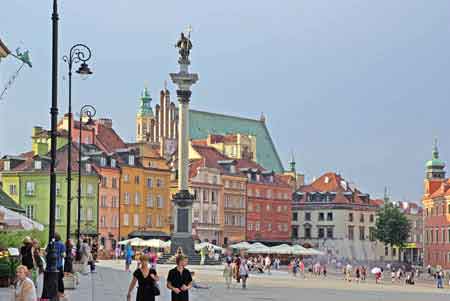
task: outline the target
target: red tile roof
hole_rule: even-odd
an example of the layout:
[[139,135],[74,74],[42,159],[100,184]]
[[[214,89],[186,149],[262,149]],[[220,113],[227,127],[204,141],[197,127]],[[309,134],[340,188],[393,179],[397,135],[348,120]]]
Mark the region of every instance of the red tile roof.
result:
[[95,140],[94,142],[103,150],[109,153],[121,148],[126,148],[127,146],[117,133],[115,132],[113,128],[108,127],[98,122],[97,121],[95,125],[97,129]]

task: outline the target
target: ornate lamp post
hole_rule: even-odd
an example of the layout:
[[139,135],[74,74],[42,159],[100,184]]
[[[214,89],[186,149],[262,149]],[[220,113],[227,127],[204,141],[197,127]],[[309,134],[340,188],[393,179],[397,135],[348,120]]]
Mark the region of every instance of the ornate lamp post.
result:
[[51,118],[51,153],[50,176],[50,195],[49,218],[49,243],[47,249],[47,263],[44,275],[44,284],[41,298],[53,300],[57,298],[58,282],[57,255],[55,245],[55,225],[56,203],[56,175],[55,171],[56,161],[57,139],[57,123],[58,109],[57,105],[58,79],[58,19],[57,0],[53,0],[52,27],[52,100],[50,112]]
[[91,105],[87,104],[82,107],[80,111],[80,116],[79,123],[80,127],[79,132],[79,137],[78,170],[78,200],[77,207],[78,205],[77,216],[77,247],[76,245],[77,253],[77,261],[79,261],[81,256],[80,251],[80,222],[81,214],[80,216],[81,210],[81,181],[82,159],[82,147],[83,117],[89,118],[85,124],[88,125],[92,124],[93,120],[92,118],[96,115],[96,109]]
[[[63,59],[68,65],[69,86],[69,95],[68,118],[68,153],[67,176],[67,230],[66,234],[67,240],[67,248],[71,247],[69,241],[71,233],[71,212],[72,192],[71,194],[72,166],[71,150],[72,144],[72,70],[73,64],[82,63],[76,73],[85,76],[92,74],[92,72],[86,62],[91,58],[91,52],[90,48],[83,44],[77,44],[72,46],[69,52],[69,56],[64,56]],[[72,272],[72,253],[67,249],[64,268],[65,272]]]

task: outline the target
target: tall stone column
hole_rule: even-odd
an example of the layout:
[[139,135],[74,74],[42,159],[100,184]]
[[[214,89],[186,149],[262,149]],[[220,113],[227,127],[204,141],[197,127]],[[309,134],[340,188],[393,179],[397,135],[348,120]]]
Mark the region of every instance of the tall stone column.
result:
[[179,65],[179,69],[178,73],[171,73],[170,76],[174,84],[177,84],[177,97],[179,102],[178,145],[178,183],[179,191],[173,196],[174,210],[174,230],[171,242],[171,252],[175,254],[180,247],[183,253],[189,256],[195,253],[192,235],[192,205],[194,197],[189,191],[188,181],[189,147],[189,105],[191,94],[190,87],[198,81],[198,75],[194,73],[189,73],[189,54],[192,47],[189,35],[187,38],[182,32],[181,37],[176,46],[179,50],[180,57],[178,61]]

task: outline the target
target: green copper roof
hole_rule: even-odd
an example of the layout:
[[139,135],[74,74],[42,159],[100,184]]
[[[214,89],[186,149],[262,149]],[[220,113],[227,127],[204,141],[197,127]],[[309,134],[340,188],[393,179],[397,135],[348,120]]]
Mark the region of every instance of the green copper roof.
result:
[[24,209],[18,204],[8,195],[0,188],[0,206],[2,206],[13,211],[21,213],[25,213],[25,209]]
[[235,134],[237,133],[253,135],[256,137],[256,156],[257,162],[267,169],[277,172],[283,172],[284,169],[268,130],[264,122],[258,120],[238,117],[200,111],[194,110],[189,110],[189,130],[191,139],[204,139],[210,134],[219,134],[223,135],[228,134]]
[[432,155],[432,159],[426,162],[426,167],[429,168],[437,167],[438,168],[443,168],[445,167],[445,163],[443,160],[439,159],[439,153],[437,145],[437,139],[435,139],[433,147]]
[[153,111],[151,105],[151,98],[147,88],[145,87],[142,93],[140,100],[140,104],[138,112],[138,116],[149,116],[149,117],[153,116]]

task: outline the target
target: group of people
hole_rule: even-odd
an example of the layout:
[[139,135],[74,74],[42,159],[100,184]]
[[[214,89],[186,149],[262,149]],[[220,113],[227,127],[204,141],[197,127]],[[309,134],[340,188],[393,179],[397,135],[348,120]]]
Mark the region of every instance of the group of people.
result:
[[358,283],[362,281],[365,281],[367,277],[367,267],[362,265],[356,266],[355,270],[352,265],[349,263],[343,267],[343,272],[345,281],[351,282],[354,280]]
[[264,256],[266,257],[259,255],[261,256],[249,257],[247,261],[248,261],[249,270],[251,271],[255,271],[259,273],[262,273],[267,272],[269,275],[271,272],[272,266],[276,269],[278,270],[280,265],[280,259],[278,258],[273,259],[268,255]]
[[[133,273],[132,279],[129,286],[127,294],[127,300],[131,301],[131,294],[137,284],[138,285],[136,297],[136,301],[155,301],[156,297],[160,295],[159,278],[156,270],[156,266],[151,265],[149,255],[145,254],[141,254],[138,259],[138,267]],[[169,271],[167,278],[167,287],[171,292],[171,301],[189,301],[189,290],[194,286],[193,275],[186,267],[188,258],[181,254],[176,255],[176,266]]]

